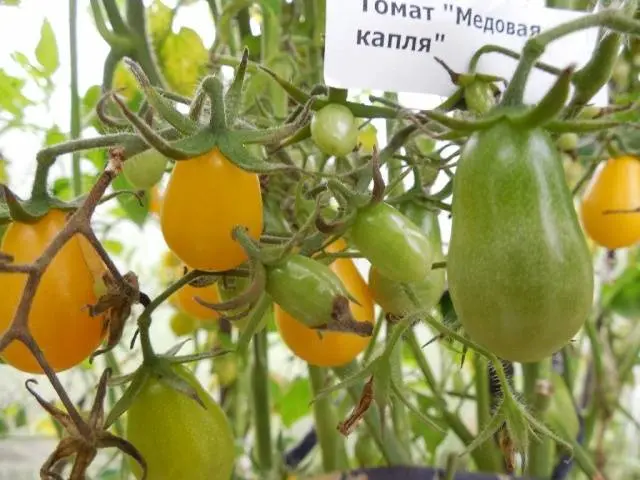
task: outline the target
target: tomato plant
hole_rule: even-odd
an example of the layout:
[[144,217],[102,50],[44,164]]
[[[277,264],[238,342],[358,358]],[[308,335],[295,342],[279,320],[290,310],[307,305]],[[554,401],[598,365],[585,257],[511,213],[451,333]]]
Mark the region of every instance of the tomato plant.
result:
[[316,112],[311,122],[311,135],[313,140],[320,149],[328,155],[342,156],[346,155],[355,149],[358,139],[358,129],[353,114],[346,106],[337,104],[329,104]]
[[188,284],[180,288],[175,294],[175,305],[184,313],[202,321],[219,319],[220,315],[217,311],[204,306],[197,301],[196,297],[208,303],[220,303],[220,294],[217,285],[213,284],[203,287],[198,287]]
[[[204,406],[199,405],[194,399],[174,389],[152,374],[147,378],[127,412],[126,438],[141,452],[147,463],[147,480],[165,478],[214,479],[227,480],[230,476],[235,462],[235,451],[234,440],[228,419],[220,407],[202,387],[194,375],[183,366],[176,366],[172,369],[194,389]],[[131,467],[137,478],[141,478],[141,467],[135,462],[131,461]]]
[[523,362],[537,361],[559,350],[575,335],[586,320],[592,305],[594,283],[591,257],[568,190],[558,152],[548,134],[542,130],[521,128],[503,121],[490,128],[473,134],[463,149],[454,181],[451,240],[447,262],[447,270],[450,293],[461,323],[470,337],[504,359]]
[[184,336],[188,335],[192,333],[196,330],[198,323],[196,319],[189,315],[185,313],[181,312],[176,312],[171,316],[170,321],[170,326],[173,333],[177,336]]
[[371,153],[378,144],[377,137],[377,130],[375,126],[370,123],[359,130],[357,140],[360,146],[365,153]]
[[630,246],[640,241],[640,214],[634,211],[640,207],[640,160],[631,156],[623,156],[610,159],[598,168],[584,194],[580,206],[581,219],[586,232],[595,242],[609,249],[616,249]]
[[232,229],[237,226],[247,227],[250,236],[257,239],[262,232],[263,225],[262,200],[258,176],[235,166],[216,149],[209,153],[186,161],[180,161],[176,163],[165,191],[161,214],[161,224],[162,232],[169,247],[189,268],[210,271],[224,271],[237,267],[248,259],[241,246],[232,238]]
[[[276,305],[274,311],[276,325],[283,341],[294,354],[312,365],[329,367],[342,365],[351,361],[366,348],[370,341],[370,337],[362,337],[351,333],[335,332],[318,332],[307,326]],[[374,323],[374,305],[366,283],[358,271],[352,260],[342,258],[334,260],[329,267],[338,277],[347,291],[358,303],[351,301],[349,307],[356,321]],[[346,247],[346,242],[342,239],[338,239],[326,248],[326,252],[334,252],[342,250]]]
[[123,166],[123,172],[128,181],[137,189],[149,189],[157,184],[162,178],[168,163],[168,159],[160,153],[152,149],[148,149],[138,154],[133,156],[126,161]]
[[[80,245],[87,240],[75,235],[57,254],[44,274],[37,289],[29,317],[29,325],[34,338],[46,356],[52,368],[56,371],[66,370],[80,363],[98,347],[104,336],[104,316],[91,317],[85,307],[97,302],[94,290],[95,277],[92,268],[96,260],[85,256],[95,255],[91,248]],[[28,264],[36,259],[65,225],[65,213],[59,210],[51,210],[35,223],[13,222],[8,228],[3,238],[0,250],[13,256],[16,262]],[[3,300],[0,304],[0,331],[7,330],[22,296],[26,281],[24,276],[0,272],[0,288],[3,293]],[[43,373],[35,359],[23,344],[14,341],[2,354],[2,358],[11,365],[25,372]]]

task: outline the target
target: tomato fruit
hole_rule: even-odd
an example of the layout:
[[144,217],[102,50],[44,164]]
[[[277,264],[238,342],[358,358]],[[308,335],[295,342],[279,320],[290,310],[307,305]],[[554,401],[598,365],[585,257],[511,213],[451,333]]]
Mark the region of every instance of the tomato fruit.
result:
[[383,202],[370,206],[364,207],[357,215],[349,231],[350,238],[355,247],[360,251],[381,274],[395,281],[411,283],[423,280],[432,269],[433,254],[429,240],[416,224],[395,208]]
[[562,165],[565,173],[566,182],[569,188],[573,189],[577,184],[583,176],[585,171],[585,167],[578,161],[573,158],[568,154],[562,151],[561,156]]
[[328,104],[314,114],[310,126],[312,139],[321,151],[328,155],[335,156],[344,156],[353,151],[356,147],[359,133],[355,119],[351,112],[346,106],[338,104]]
[[609,249],[616,249],[630,246],[640,241],[640,213],[604,213],[610,210],[631,210],[640,208],[640,159],[630,156],[623,156],[609,159],[604,165],[600,165],[590,182],[584,194],[580,207],[582,223],[586,232],[596,243]]
[[453,304],[463,327],[471,339],[505,360],[524,362],[538,361],[557,351],[575,335],[586,320],[592,305],[594,282],[591,258],[564,175],[557,148],[546,131],[517,126],[504,119],[489,128],[472,134],[463,148],[453,182],[452,227],[447,263],[448,284]]
[[296,319],[309,327],[315,327],[331,323],[335,299],[340,296],[347,297],[347,293],[342,283],[336,274],[326,265],[303,255],[294,254],[281,263],[274,266],[270,266],[267,271],[267,282],[266,291],[280,307]]
[[[126,438],[140,451],[147,463],[148,480],[183,478],[191,480],[227,480],[231,477],[235,460],[234,440],[230,423],[224,412],[188,369],[180,365],[171,368],[194,389],[206,408],[199,405],[195,400],[165,384],[152,374],[146,380],[127,412]],[[131,468],[138,479],[142,478],[142,470],[136,461],[129,458]]]
[[[324,367],[330,367],[343,365],[355,359],[368,345],[371,337],[364,337],[344,332],[319,332],[310,328],[297,320],[276,304],[274,310],[276,326],[284,342],[291,351],[298,357],[312,365]],[[347,258],[340,258],[333,261],[329,267],[338,277],[350,295],[358,301],[359,305],[354,302],[350,302],[350,309],[355,320],[374,324],[375,316],[373,300],[366,284],[352,260]],[[326,247],[327,252],[335,252],[343,250],[347,243],[341,238]]]
[[[101,264],[97,254],[83,237],[75,234],[59,251],[45,271],[35,294],[28,321],[30,330],[52,368],[57,372],[66,370],[82,362],[99,346],[104,336],[103,328],[104,316],[91,317],[86,306],[94,304],[98,301],[93,289],[96,279],[92,270],[92,264]],[[0,246],[0,251],[13,256],[16,264],[27,264],[37,260],[55,236],[64,228],[66,221],[65,213],[59,210],[51,210],[34,224],[15,222],[10,224]],[[26,275],[0,273],[0,290],[2,294],[0,305],[0,333],[9,327],[19,303],[27,279]],[[9,364],[22,371],[32,373],[43,373],[37,361],[23,344],[13,341],[2,353],[2,358]]]
[[166,189],[160,219],[162,232],[169,248],[187,265],[192,269],[218,272],[233,269],[247,260],[247,256],[241,246],[232,238],[232,229],[239,225],[247,227],[249,236],[257,240],[263,230],[262,199],[258,175],[242,170],[230,162],[217,148],[204,155],[188,160],[176,162]]
[[201,321],[212,320],[217,320],[221,315],[216,311],[200,304],[195,300],[195,296],[209,303],[220,303],[220,296],[217,285],[213,284],[203,287],[197,287],[187,284],[178,290],[175,294],[175,305],[183,312]]
[[172,331],[177,337],[184,336],[188,335],[194,332],[197,328],[198,323],[196,319],[189,315],[182,312],[175,312],[170,319],[170,327]]
[[[398,316],[404,316],[419,309],[426,310],[433,308],[443,294],[445,287],[445,268],[432,269],[423,280],[409,284],[419,303],[419,307],[416,307],[411,299],[406,293],[401,283],[390,279],[380,274],[377,268],[373,267],[369,270],[369,287],[375,300],[385,312]],[[420,227],[431,243],[431,248],[434,253],[434,262],[444,261],[440,228],[437,215],[425,208],[418,205],[414,202],[408,202],[400,210]]]
[[562,151],[570,151],[578,149],[579,138],[577,134],[573,133],[565,133],[560,135],[556,141],[557,147]]
[[469,111],[480,115],[486,113],[496,105],[496,100],[492,84],[481,80],[472,81],[472,82],[464,88],[464,94],[465,102]]
[[377,130],[375,126],[371,124],[367,124],[366,126],[360,129],[358,134],[357,141],[364,153],[372,153],[374,147],[378,145],[377,136]]
[[123,167],[123,173],[132,186],[137,189],[144,190],[151,188],[161,180],[167,167],[168,159],[158,151],[150,148],[131,157],[124,162]]
[[545,419],[554,430],[569,438],[576,439],[578,435],[580,426],[573,399],[569,390],[563,378],[559,373],[552,371],[550,378],[551,383],[553,387],[553,393],[550,399],[549,405],[545,413]]
[[161,211],[162,203],[162,197],[157,186],[155,186],[150,189],[149,194],[149,210],[153,215],[159,216]]

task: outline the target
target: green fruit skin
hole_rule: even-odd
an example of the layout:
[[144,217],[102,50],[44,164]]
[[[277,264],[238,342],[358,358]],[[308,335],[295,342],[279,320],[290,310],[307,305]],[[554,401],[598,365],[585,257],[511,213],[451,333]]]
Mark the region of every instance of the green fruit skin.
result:
[[328,104],[314,114],[310,126],[311,135],[313,140],[316,144],[325,154],[339,157],[344,156],[353,151],[357,144],[357,139],[359,131],[352,113],[346,106],[337,104]]
[[349,231],[349,236],[353,244],[381,274],[394,281],[409,283],[423,281],[431,270],[434,255],[428,238],[416,224],[398,210],[383,202],[363,208],[358,214]]
[[[429,272],[424,280],[409,284],[419,303],[419,307],[415,306],[403,288],[401,283],[389,279],[383,275],[373,266],[369,271],[368,283],[372,296],[385,312],[398,316],[404,316],[419,309],[424,310],[429,310],[435,306],[445,290],[445,268],[434,269]],[[428,210],[412,202],[400,208],[402,212],[409,218],[417,224],[429,239],[434,255],[434,262],[444,261],[439,223],[436,215]]]
[[581,231],[556,147],[545,131],[514,126],[506,119],[489,128],[473,134],[463,148],[453,184],[452,230],[447,262],[447,272],[450,294],[460,320],[470,338],[505,360],[524,362],[534,362],[549,356],[568,342],[578,331],[585,321],[592,305],[594,283],[591,259],[584,235]]
[[[227,480],[231,477],[235,460],[235,452],[234,439],[229,421],[221,408],[203,388],[191,372],[182,366],[173,366],[174,371],[195,389],[207,409],[202,408],[196,401],[162,383],[155,377],[149,377],[127,412],[126,438],[138,449],[147,462],[148,480],[180,479],[199,480]],[[134,459],[129,458],[129,463],[137,479],[142,478],[142,470]]]
[[578,436],[580,425],[571,394],[561,375],[553,371],[550,378],[553,390],[549,405],[545,413],[545,419],[553,429],[563,435],[575,440]]
[[266,291],[279,306],[297,320],[310,327],[315,327],[331,323],[334,300],[339,296],[349,297],[342,283],[335,273],[327,266],[308,257],[296,254],[288,258],[284,263],[268,268]]
[[496,105],[496,99],[491,84],[487,82],[479,81],[474,81],[466,87],[464,92],[465,102],[470,111],[477,114],[482,114],[486,113]]
[[158,183],[162,178],[167,166],[168,158],[151,148],[133,156],[125,161],[123,165],[123,172],[126,178],[135,188],[142,189],[149,189]]

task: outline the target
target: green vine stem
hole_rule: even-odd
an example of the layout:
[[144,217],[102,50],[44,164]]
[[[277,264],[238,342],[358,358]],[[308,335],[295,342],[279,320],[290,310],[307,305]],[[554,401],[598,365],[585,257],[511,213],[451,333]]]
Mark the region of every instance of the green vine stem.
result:
[[[488,366],[486,360],[473,352],[474,378],[476,398],[477,430],[480,433],[490,423],[492,416],[492,401],[488,371]],[[491,464],[495,466],[502,466],[502,461],[500,457],[500,453],[492,437],[479,447],[483,456],[490,457]]]
[[127,21],[129,25],[129,34],[133,36],[133,40],[135,47],[135,59],[142,67],[152,84],[161,87],[166,87],[166,83],[160,70],[158,64],[153,47],[150,42],[150,37],[148,32],[144,4],[142,0],[127,0]]
[[[472,434],[458,416],[453,412],[448,409],[448,405],[440,386],[425,357],[418,341],[413,332],[409,332],[406,339],[407,344],[413,355],[419,369],[423,375],[428,386],[431,392],[438,404],[441,413],[448,425],[465,446],[469,445],[473,442],[474,438]],[[471,456],[479,470],[491,472],[498,472],[503,470],[503,467],[498,456],[489,452],[485,443],[471,452]]]
[[501,101],[501,106],[508,106],[519,105],[522,101],[524,90],[530,73],[537,61],[543,54],[547,46],[552,42],[562,37],[578,31],[590,28],[603,26],[622,33],[631,33],[640,36],[640,22],[617,11],[608,9],[591,15],[584,16],[549,29],[528,40],[523,49],[523,53],[510,82]]
[[[411,428],[407,412],[404,404],[395,394],[391,398],[391,408],[393,427],[399,442],[406,451],[408,456],[411,457]],[[404,384],[402,370],[402,350],[403,342],[398,342],[391,352],[389,361],[391,370],[391,377],[395,383],[401,390]],[[387,337],[388,339],[393,328],[391,322],[386,322],[387,328]]]
[[[525,400],[532,409],[534,414],[539,418],[543,418],[549,404],[552,392],[550,376],[552,371],[552,359],[550,357],[539,362],[522,364],[524,376],[524,388]],[[533,438],[529,446],[527,469],[527,473],[534,478],[549,478],[553,467],[552,463],[554,443],[551,438],[543,435],[538,438]]]
[[[70,130],[70,138],[74,140],[80,137],[80,103],[78,91],[78,65],[77,42],[77,0],[69,0],[69,31],[70,53],[70,85],[71,107],[70,115],[71,119]],[[72,163],[73,187],[74,195],[78,196],[82,194],[82,176],[80,160],[80,156],[76,151],[72,155]]]
[[[383,436],[380,418],[380,410],[374,401],[364,415],[364,420],[371,435],[389,465],[410,465],[410,460],[407,454],[398,441],[394,432],[386,429]],[[344,380],[355,374],[359,369],[356,361],[344,366],[334,368],[333,370],[340,379]],[[347,390],[350,397],[354,404],[358,404],[365,383],[362,381],[348,387]]]
[[[315,427],[321,452],[323,469],[326,472],[330,472],[347,469],[349,466],[344,442],[336,428],[339,421],[336,411],[329,397],[323,397],[316,400],[313,404],[313,410]],[[324,388],[327,379],[326,372],[323,368],[317,367],[312,365],[308,365],[309,376],[313,397]]]
[[255,437],[256,462],[263,478],[267,477],[273,466],[273,453],[271,432],[271,428],[268,359],[267,353],[268,347],[267,330],[266,328],[255,334],[253,341],[254,362],[253,362],[251,379],[252,389],[254,427]]

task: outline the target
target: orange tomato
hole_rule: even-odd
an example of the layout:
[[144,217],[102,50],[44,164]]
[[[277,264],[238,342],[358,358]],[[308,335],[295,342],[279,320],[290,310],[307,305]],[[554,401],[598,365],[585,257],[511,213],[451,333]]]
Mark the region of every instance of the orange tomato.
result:
[[198,303],[195,299],[196,296],[209,303],[218,303],[221,301],[217,285],[213,284],[205,287],[195,287],[188,284],[181,288],[174,294],[175,298],[174,303],[179,310],[193,317],[202,321],[207,320],[215,320],[221,317],[219,313]]
[[[97,254],[80,235],[75,235],[59,251],[43,274],[35,295],[28,319],[30,331],[53,369],[57,372],[63,371],[80,363],[98,347],[104,336],[104,316],[91,317],[86,307],[97,302],[94,290],[94,279],[93,266],[102,264]],[[51,210],[34,224],[14,222],[7,229],[0,250],[13,256],[15,263],[24,264],[35,261],[64,226],[66,221],[64,212],[58,210]],[[0,273],[0,290],[2,297],[0,304],[0,332],[6,331],[12,321],[26,283],[27,275]],[[42,373],[40,366],[27,348],[22,344],[14,341],[0,354],[7,363],[20,370],[31,373]]]
[[192,159],[176,162],[165,192],[161,213],[161,228],[167,245],[191,269],[219,272],[235,268],[247,260],[247,256],[241,246],[232,237],[232,229],[236,226],[246,227],[250,236],[257,240],[262,232],[263,226],[262,199],[258,175],[242,170],[230,162],[218,149]]
[[150,189],[149,194],[150,195],[149,202],[149,210],[153,215],[159,216],[161,212],[162,204],[162,197],[159,190],[157,185]]
[[[363,337],[351,333],[335,332],[319,332],[303,324],[292,317],[274,303],[274,315],[277,328],[284,342],[295,355],[312,365],[326,367],[343,365],[355,359],[369,344],[371,338]],[[350,301],[350,308],[354,318],[358,321],[365,321],[373,324],[375,320],[374,303],[366,283],[351,259],[345,258],[340,258],[331,263],[330,267],[343,283],[349,294],[358,301],[360,305]],[[343,250],[346,245],[344,239],[338,239],[325,249],[331,253]]]
[[609,159],[604,165],[600,165],[587,188],[581,203],[580,210],[582,223],[586,232],[596,243],[609,249],[628,247],[640,241],[640,212],[630,213],[604,213],[613,210],[631,210],[640,208],[640,159],[630,156],[623,156]]

